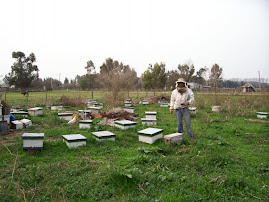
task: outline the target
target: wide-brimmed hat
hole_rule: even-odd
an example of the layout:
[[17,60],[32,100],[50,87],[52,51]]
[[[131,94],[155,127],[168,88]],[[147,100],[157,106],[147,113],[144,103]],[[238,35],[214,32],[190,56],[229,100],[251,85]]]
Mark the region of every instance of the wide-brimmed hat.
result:
[[179,78],[175,83],[176,83],[176,87],[178,83],[184,83],[185,87],[187,87],[187,83],[183,78]]
[[175,83],[186,83],[186,82],[183,78],[179,78]]

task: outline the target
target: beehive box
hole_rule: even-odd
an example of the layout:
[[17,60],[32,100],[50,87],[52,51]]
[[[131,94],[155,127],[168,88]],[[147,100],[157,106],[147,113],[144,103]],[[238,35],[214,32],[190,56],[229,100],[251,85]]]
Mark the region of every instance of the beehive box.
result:
[[62,105],[59,105],[55,106],[51,106],[51,110],[53,111],[56,111],[63,110],[63,106]]
[[124,103],[125,107],[131,107],[132,103],[129,101],[125,101]]
[[123,109],[128,112],[130,113],[134,113],[134,109],[136,108],[132,107],[128,107],[124,106]]
[[198,108],[194,107],[189,107],[189,109],[190,113],[195,114],[196,114],[197,110],[196,109]]
[[157,123],[157,119],[147,118],[141,118],[142,124],[145,125],[143,124],[152,125],[156,125]]
[[101,103],[96,103],[92,106],[97,107],[99,107],[101,110],[103,108],[103,104]]
[[162,139],[163,137],[163,129],[152,128],[148,128],[140,131],[138,131],[139,138],[139,141],[144,142],[150,144],[152,144],[159,139]]
[[91,112],[96,114],[100,114],[100,112],[102,108],[100,107],[95,107],[91,106],[93,107],[88,107],[88,108]]
[[28,111],[29,115],[32,116],[39,116],[43,114],[43,109],[40,107],[35,107],[33,108],[29,108]]
[[87,102],[87,107],[91,107],[95,105],[93,104],[96,104],[98,102],[94,99],[89,99]]
[[96,140],[100,141],[104,141],[108,140],[115,141],[115,134],[109,131],[100,131],[98,132],[92,132],[92,134],[96,139]]
[[62,135],[64,143],[65,142],[66,142],[66,146],[67,145],[69,149],[74,148],[76,148],[83,145],[86,145],[87,138],[83,136],[80,134],[71,134],[69,135]]
[[44,134],[45,133],[25,133],[22,135],[23,145],[23,149],[41,149],[43,148]]
[[32,126],[32,121],[28,119],[23,119],[19,121],[22,123],[23,123],[23,127],[26,128],[30,126]]
[[150,111],[146,111],[145,113],[146,117],[146,119],[156,119],[157,112]]
[[6,120],[9,125],[10,121],[10,115],[0,115],[0,121],[3,121],[3,118],[5,122]]
[[92,120],[80,120],[79,123],[79,128],[90,128],[92,123]]
[[29,114],[28,112],[20,111],[12,111],[14,112],[9,112],[14,116],[19,116],[27,118]]
[[135,128],[136,122],[131,121],[127,120],[124,120],[120,121],[114,121],[114,126],[120,128],[124,130],[132,128]]
[[219,113],[221,112],[221,106],[212,106],[212,112]]
[[91,111],[89,110],[78,110],[79,115],[84,119],[90,114],[91,114]]
[[169,107],[169,103],[163,102],[161,102],[160,105],[160,107]]
[[23,129],[24,127],[23,123],[20,121],[16,120],[11,122],[12,124],[12,128],[17,129]]
[[256,113],[258,118],[268,118],[269,113],[267,112],[258,112]]
[[168,135],[164,136],[164,140],[166,144],[180,144],[182,141],[183,137],[183,133],[175,133]]
[[148,105],[149,103],[149,101],[145,100],[142,101],[143,105]]
[[67,121],[73,120],[72,119],[73,113],[58,113],[58,117],[61,119],[63,119]]

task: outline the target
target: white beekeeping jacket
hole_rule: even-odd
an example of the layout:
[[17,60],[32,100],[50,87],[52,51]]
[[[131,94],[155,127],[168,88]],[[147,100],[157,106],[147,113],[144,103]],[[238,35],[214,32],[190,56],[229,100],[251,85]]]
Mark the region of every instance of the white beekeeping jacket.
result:
[[[188,88],[186,92],[181,95],[178,91],[177,89],[173,90],[172,92],[170,104],[170,109],[176,109],[188,107],[185,104],[186,100],[187,102],[188,100],[191,106],[194,102],[194,95],[191,89]],[[189,97],[189,100],[188,99]]]

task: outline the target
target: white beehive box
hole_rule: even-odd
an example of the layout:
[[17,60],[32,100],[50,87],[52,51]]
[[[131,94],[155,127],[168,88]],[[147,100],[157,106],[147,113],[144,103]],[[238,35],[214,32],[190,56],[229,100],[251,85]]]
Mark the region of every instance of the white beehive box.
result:
[[163,102],[161,102],[160,105],[160,107],[169,107],[169,103]]
[[14,112],[9,112],[14,116],[19,116],[27,118],[29,114],[28,112],[20,111],[12,111]]
[[96,103],[92,106],[97,107],[99,107],[101,110],[103,108],[103,104],[101,103]]
[[145,113],[146,117],[146,119],[156,119],[157,112],[150,111],[146,111]]
[[22,135],[23,145],[23,149],[41,149],[43,148],[44,134],[45,133],[25,133]]
[[95,105],[93,104],[96,104],[98,102],[94,99],[89,99],[87,102],[87,107],[91,107]]
[[131,121],[127,120],[123,120],[121,121],[114,121],[114,126],[120,128],[124,130],[132,128],[135,128],[136,124],[136,122]]
[[147,118],[141,118],[142,124],[145,125],[143,124],[152,125],[156,125],[157,123],[157,119]]
[[69,149],[74,148],[76,148],[83,145],[86,145],[87,138],[83,136],[80,134],[71,134],[69,135],[62,135],[63,139],[64,142],[65,140],[67,147],[68,145]]
[[29,115],[32,116],[39,116],[43,114],[43,108],[39,107],[35,107],[33,108],[29,108],[28,111]]
[[56,111],[63,110],[63,106],[62,105],[59,105],[55,106],[51,106],[51,110],[53,111]]
[[12,125],[14,129],[23,129],[24,127],[23,123],[21,121],[15,120],[16,121],[12,121]]
[[63,119],[67,121],[73,120],[72,119],[73,113],[58,113],[58,117],[61,119]]
[[196,109],[198,108],[194,107],[189,107],[189,109],[190,113],[195,114],[196,114],[197,110]]
[[164,140],[166,144],[180,144],[182,141],[183,137],[183,133],[175,133],[173,134],[172,134],[164,136]]
[[256,113],[258,118],[268,118],[269,113],[267,112],[258,112]]
[[159,139],[162,139],[163,137],[163,129],[152,128],[148,128],[140,131],[138,131],[139,138],[139,141],[144,142],[150,144],[152,144]]
[[0,101],[0,115],[2,115],[2,105]]
[[92,120],[80,120],[79,123],[79,128],[90,128],[92,123]]
[[32,121],[28,119],[24,119],[20,120],[21,124],[22,122],[25,129],[26,128],[30,126],[32,126]]
[[86,116],[87,117],[88,114],[91,114],[91,111],[89,110],[78,110],[80,116],[81,116],[84,120]]
[[125,107],[131,107],[132,103],[129,101],[125,101],[124,103]]
[[221,112],[221,106],[212,106],[212,112],[219,113]]
[[142,103],[144,105],[148,105],[149,103],[149,101],[145,100],[143,100]]
[[128,112],[130,113],[134,113],[134,109],[136,108],[132,107],[128,107],[124,106],[123,109]]
[[100,141],[104,141],[108,140],[115,141],[115,134],[109,131],[100,131],[98,132],[92,132],[92,134],[96,139],[96,140]]
[[88,107],[88,108],[92,113],[96,114],[100,114],[100,112],[102,108],[103,107],[95,107],[91,106],[93,107]]
[[7,121],[8,125],[10,122],[10,115],[0,115],[0,121],[2,121],[4,117],[4,121]]

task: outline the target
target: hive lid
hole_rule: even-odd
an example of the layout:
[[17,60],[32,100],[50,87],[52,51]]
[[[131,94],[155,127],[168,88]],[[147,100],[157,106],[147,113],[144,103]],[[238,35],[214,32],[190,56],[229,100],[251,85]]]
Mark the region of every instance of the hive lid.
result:
[[42,110],[44,108],[40,107],[36,107],[32,108],[27,109],[31,111],[34,110]]
[[98,107],[90,106],[92,107],[88,107],[88,109],[92,109],[101,110],[102,108],[103,107]]
[[88,110],[78,110],[78,112],[83,113],[83,112],[86,113],[90,113],[92,111]]
[[9,113],[14,114],[27,114],[28,115],[30,113],[23,111],[13,111]]
[[157,115],[157,112],[151,111],[146,111],[145,114],[148,115]]
[[98,138],[106,138],[110,137],[115,136],[115,134],[109,131],[101,131],[97,132],[92,132],[92,136],[93,135]]
[[172,134],[167,135],[164,137],[173,137],[178,136],[183,137],[183,133],[174,133]]
[[12,121],[11,123],[16,125],[17,124],[24,124],[20,121],[16,120]]
[[31,122],[31,120],[27,119],[23,119],[21,120],[20,121],[20,122],[25,123]]
[[58,116],[72,116],[74,114],[72,113],[58,113]]
[[158,119],[147,118],[141,118],[141,121],[143,121],[156,122],[157,120]]
[[134,109],[134,107],[129,107],[125,106],[122,108],[127,109]]
[[190,108],[188,109],[192,111],[198,109],[195,107],[188,107]]
[[22,135],[22,139],[44,139],[44,133],[25,133]]
[[114,124],[123,125],[123,126],[130,125],[134,125],[137,123],[132,121],[127,120],[123,120],[121,121],[114,121]]
[[144,135],[153,136],[159,134],[163,132],[163,129],[153,128],[149,128],[145,129],[137,132],[140,134]]
[[92,123],[92,120],[80,120],[79,123]]
[[269,115],[269,113],[267,112],[256,112],[257,115]]
[[69,135],[62,135],[63,138],[68,141],[85,141],[88,139],[80,134],[71,134]]

